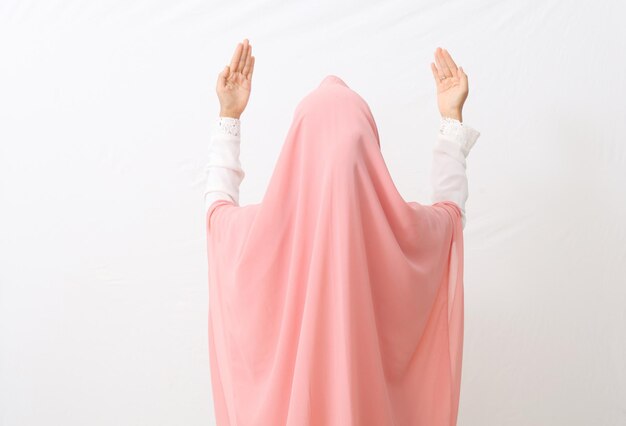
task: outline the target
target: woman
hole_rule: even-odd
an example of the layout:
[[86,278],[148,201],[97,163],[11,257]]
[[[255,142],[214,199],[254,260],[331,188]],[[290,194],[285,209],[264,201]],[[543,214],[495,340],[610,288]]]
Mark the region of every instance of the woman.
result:
[[220,73],[216,87],[222,111],[214,126],[210,144],[205,196],[209,274],[209,347],[214,406],[218,425],[378,425],[455,425],[458,411],[463,340],[463,233],[467,195],[466,158],[480,133],[462,122],[462,107],[469,91],[467,77],[445,49],[437,48],[431,68],[436,84],[441,121],[433,154],[431,206],[403,200],[392,181],[381,154],[377,126],[366,101],[337,76],[329,75],[299,102],[262,203],[239,206],[238,191],[245,174],[239,161],[240,117],[248,101],[255,62],[248,39],[238,44],[229,66]]

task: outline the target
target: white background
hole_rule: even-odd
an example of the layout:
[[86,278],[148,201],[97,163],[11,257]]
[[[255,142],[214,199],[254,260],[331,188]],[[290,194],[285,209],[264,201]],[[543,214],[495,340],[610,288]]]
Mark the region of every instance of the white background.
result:
[[247,176],[241,185],[240,204],[260,203],[298,101],[330,74],[336,74],[368,101],[379,127],[383,154],[398,189],[406,200],[429,203],[431,151],[439,122],[430,64],[436,46],[446,47],[469,76],[470,90],[462,118],[482,133],[468,158],[469,193],[465,239],[466,330],[459,426],[625,425],[626,421],[626,89],[624,3],[572,1],[369,1],[317,2],[89,1],[0,1],[0,422],[1,426],[104,425],[206,425],[214,422],[207,346],[208,284],[202,192],[210,126],[220,109],[215,90],[217,75],[229,61],[237,42],[249,37],[256,60],[252,96],[242,119],[241,161]]

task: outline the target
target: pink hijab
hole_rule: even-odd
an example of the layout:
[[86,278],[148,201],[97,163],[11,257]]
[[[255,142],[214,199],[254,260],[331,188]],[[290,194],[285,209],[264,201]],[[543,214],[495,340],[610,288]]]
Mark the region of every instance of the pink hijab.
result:
[[330,74],[298,104],[264,198],[260,204],[238,206],[227,200],[214,201],[206,215],[209,270],[209,352],[215,412],[218,426],[319,426],[456,425],[459,399],[463,341],[463,235],[460,207],[449,201],[428,205],[405,201],[396,189],[380,151],[379,132],[367,102],[338,77]]

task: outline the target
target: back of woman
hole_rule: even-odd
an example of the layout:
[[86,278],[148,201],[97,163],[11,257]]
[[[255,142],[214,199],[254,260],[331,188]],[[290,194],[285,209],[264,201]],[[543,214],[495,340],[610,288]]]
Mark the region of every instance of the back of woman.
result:
[[[238,161],[239,147],[238,117],[221,117],[220,124],[231,123],[231,134],[216,127],[208,170],[216,173],[207,186],[207,244],[209,268],[209,348],[214,401],[218,425],[456,425],[460,388],[463,335],[463,202],[442,199],[430,205],[404,201],[394,184],[382,156],[376,123],[366,101],[337,76],[329,75],[298,104],[266,192],[260,204],[240,206],[235,191],[245,174]],[[456,161],[447,153],[455,133],[441,128],[438,151],[450,161]],[[455,169],[443,162],[433,169],[433,179],[442,181],[436,174]],[[433,196],[454,190],[444,183],[433,190]],[[478,136],[463,130],[470,147]],[[219,168],[223,174],[221,192]]]

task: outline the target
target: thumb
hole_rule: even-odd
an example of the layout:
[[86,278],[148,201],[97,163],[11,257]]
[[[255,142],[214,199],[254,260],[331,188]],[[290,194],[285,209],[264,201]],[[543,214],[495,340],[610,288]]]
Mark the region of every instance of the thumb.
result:
[[227,65],[219,75],[218,78],[218,83],[220,87],[224,87],[226,84],[226,80],[228,77],[230,73],[230,67],[228,66]]
[[459,67],[459,69],[461,76],[465,79],[467,79],[467,76],[462,67]]

